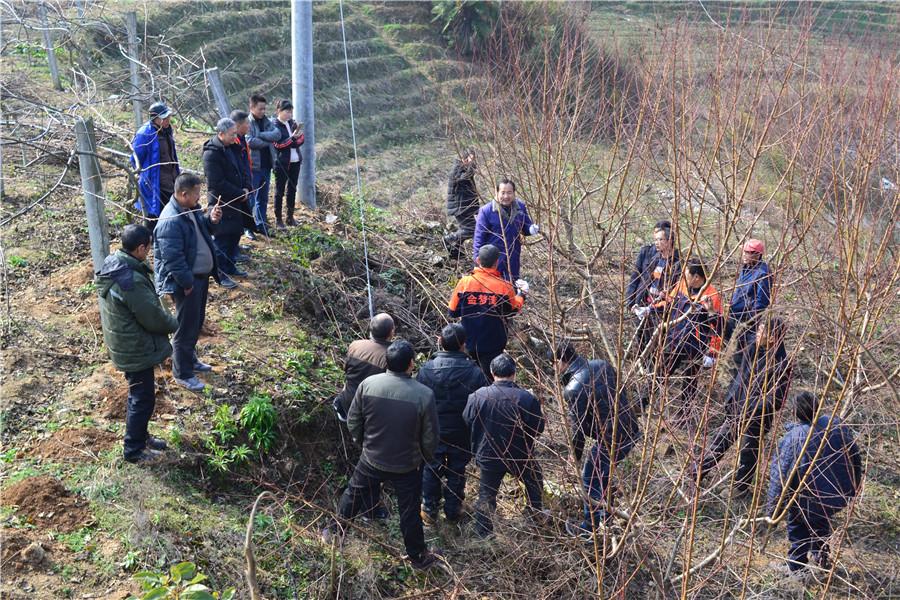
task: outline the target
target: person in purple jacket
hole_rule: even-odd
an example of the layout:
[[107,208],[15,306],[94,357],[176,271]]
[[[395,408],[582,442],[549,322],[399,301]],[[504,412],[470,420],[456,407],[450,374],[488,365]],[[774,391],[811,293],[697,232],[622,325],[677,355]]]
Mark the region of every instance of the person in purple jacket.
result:
[[515,184],[509,177],[505,177],[496,185],[496,198],[479,210],[476,220],[473,249],[473,260],[477,259],[480,247],[490,244],[499,248],[501,253],[497,268],[504,279],[514,283],[519,278],[522,235],[536,235],[540,228],[532,222],[524,202],[515,196]]

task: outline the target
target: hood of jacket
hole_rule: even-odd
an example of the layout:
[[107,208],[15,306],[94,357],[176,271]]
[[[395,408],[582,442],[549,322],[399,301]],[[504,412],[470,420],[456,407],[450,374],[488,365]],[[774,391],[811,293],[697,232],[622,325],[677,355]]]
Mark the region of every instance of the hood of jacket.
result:
[[145,273],[150,271],[149,267],[123,250],[119,250],[112,254],[107,256],[96,279],[97,290],[100,297],[106,298],[112,286],[118,284],[123,291],[128,291],[134,288],[133,273],[136,269]]

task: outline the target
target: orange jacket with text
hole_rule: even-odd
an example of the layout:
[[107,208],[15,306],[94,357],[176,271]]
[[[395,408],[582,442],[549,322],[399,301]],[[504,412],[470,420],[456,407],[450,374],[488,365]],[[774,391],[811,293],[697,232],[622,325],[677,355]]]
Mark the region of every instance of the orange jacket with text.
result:
[[448,311],[451,317],[460,318],[466,332],[466,346],[470,353],[486,353],[504,349],[507,342],[506,318],[520,310],[524,304],[524,298],[517,294],[514,286],[501,277],[499,270],[476,267],[471,274],[460,278],[449,300]]
[[683,276],[669,294],[669,301],[673,300],[676,296],[680,294],[687,298],[693,303],[709,303],[709,313],[713,318],[710,324],[698,325],[696,335],[701,340],[705,339],[704,332],[699,329],[704,326],[710,328],[709,337],[709,346],[707,354],[714,357],[719,353],[722,344],[721,331],[721,325],[723,313],[723,306],[720,294],[710,282],[701,294],[690,294],[686,280]]

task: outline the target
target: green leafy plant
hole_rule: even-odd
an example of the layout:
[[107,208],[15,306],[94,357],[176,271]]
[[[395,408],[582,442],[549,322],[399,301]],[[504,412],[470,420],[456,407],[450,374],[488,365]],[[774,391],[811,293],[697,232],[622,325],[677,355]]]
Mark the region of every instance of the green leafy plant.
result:
[[268,451],[276,439],[276,431],[277,413],[268,395],[253,395],[241,409],[239,417],[241,426],[247,433],[249,439],[254,445],[257,450]]
[[492,1],[472,0],[438,0],[433,3],[432,12],[434,16],[432,20],[441,26],[441,32],[451,47],[458,48],[464,55],[472,55],[491,35],[499,19],[500,13],[500,3]]
[[20,268],[24,267],[28,265],[28,261],[24,258],[20,256],[16,255],[9,255],[7,261],[10,267],[15,268]]
[[141,596],[132,596],[127,600],[231,600],[235,597],[236,591],[233,587],[220,591],[211,591],[203,582],[208,578],[199,572],[195,564],[190,562],[181,562],[171,567],[168,573],[155,571],[141,571],[134,574],[134,578],[141,583],[142,591]]
[[312,262],[326,252],[342,248],[342,242],[336,237],[319,230],[306,226],[301,226],[294,229],[291,238],[292,258],[302,266],[308,268]]

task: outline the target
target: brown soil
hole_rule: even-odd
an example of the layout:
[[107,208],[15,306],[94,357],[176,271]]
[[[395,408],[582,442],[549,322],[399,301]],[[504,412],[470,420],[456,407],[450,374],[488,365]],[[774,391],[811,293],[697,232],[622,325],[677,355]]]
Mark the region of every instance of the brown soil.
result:
[[49,282],[52,287],[60,289],[68,289],[74,291],[94,280],[93,262],[88,258],[87,260],[76,264],[69,268],[51,274]]
[[[113,396],[108,396],[102,402],[98,413],[103,417],[110,420],[125,420],[127,399]],[[155,406],[153,414],[153,418],[158,418],[164,414],[172,414],[175,410],[174,404],[168,398],[157,395]]]
[[32,450],[32,455],[46,460],[54,461],[79,462],[97,460],[99,454],[112,446],[117,439],[116,434],[104,430],[89,428],[76,428],[74,429],[63,429],[56,432],[50,437],[39,442]]
[[3,541],[0,556],[0,570],[27,571],[48,566],[49,562],[47,553],[53,550],[51,545],[46,542],[36,542],[29,538],[24,531],[6,528],[1,528],[0,537]]
[[6,506],[18,506],[18,512],[27,516],[29,521],[44,529],[54,529],[65,532],[77,529],[88,524],[92,518],[86,500],[68,491],[57,479],[47,476],[38,476],[24,479],[10,486],[2,492],[2,504]]
[[107,362],[75,386],[67,395],[73,405],[87,408],[96,403],[105,406],[107,402],[114,402],[124,405],[128,391],[128,385],[122,373],[118,372],[111,363]]

